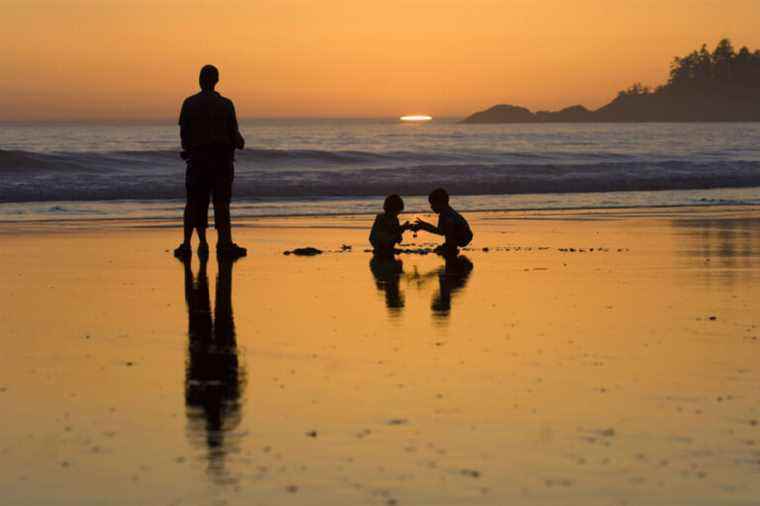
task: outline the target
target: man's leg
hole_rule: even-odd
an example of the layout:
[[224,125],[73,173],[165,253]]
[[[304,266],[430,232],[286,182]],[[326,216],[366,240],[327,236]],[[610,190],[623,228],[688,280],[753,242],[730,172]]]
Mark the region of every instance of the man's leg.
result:
[[208,224],[208,210],[210,202],[210,188],[208,182],[201,180],[193,193],[192,205],[193,225],[197,233],[199,240],[199,253],[203,254],[208,252],[208,246],[206,236],[206,231]]
[[210,201],[208,188],[205,188],[203,198],[196,203],[195,210],[196,215],[195,228],[199,240],[198,253],[201,258],[208,256],[209,249],[206,236],[206,232],[208,225],[208,210]]
[[190,245],[193,231],[192,209],[189,194],[187,200],[184,210],[183,215],[183,244],[188,246]]
[[218,236],[218,246],[224,247],[232,245],[230,209],[229,211],[231,188],[231,182],[224,178],[218,178],[214,187],[213,193],[214,215],[215,226]]
[[230,159],[229,163],[220,168],[214,181],[213,190],[213,194],[215,226],[218,234],[217,253],[226,256],[233,257],[246,256],[247,250],[237,245],[232,241],[230,209],[231,191],[233,176],[233,171],[232,162]]
[[183,213],[183,241],[174,251],[175,256],[180,257],[185,257],[191,254],[191,242],[194,225],[194,212],[192,203],[194,178],[194,174],[190,164],[188,163],[186,174],[186,204]]
[[206,244],[207,246],[206,227],[204,226],[197,226],[196,229],[197,234],[199,238],[199,240],[201,244]]
[[194,206],[195,217],[194,224],[199,240],[199,253],[208,253],[208,245],[206,236],[206,232],[208,225],[208,211],[210,203],[210,189],[208,183],[204,183],[202,188],[199,191],[198,199]]

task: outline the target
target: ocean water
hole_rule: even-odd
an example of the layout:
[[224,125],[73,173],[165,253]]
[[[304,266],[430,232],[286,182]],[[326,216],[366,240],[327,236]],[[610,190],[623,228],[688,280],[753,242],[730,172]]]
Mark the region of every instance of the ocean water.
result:
[[[760,204],[760,123],[658,124],[461,125],[454,120],[437,120],[423,124],[408,124],[393,120],[282,120],[243,120],[240,125],[248,147],[237,155],[233,210],[235,217],[377,212],[385,194],[398,193],[405,197],[408,211],[426,210],[425,195],[436,186],[447,187],[461,210],[498,210],[742,204]],[[177,219],[184,200],[184,163],[178,156],[178,127],[169,121],[162,123],[132,123],[0,124],[0,220],[125,219]]]

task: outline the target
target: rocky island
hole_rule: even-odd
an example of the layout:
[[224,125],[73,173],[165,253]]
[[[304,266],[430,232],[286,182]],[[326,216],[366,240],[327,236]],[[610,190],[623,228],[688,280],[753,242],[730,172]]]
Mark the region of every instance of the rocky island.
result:
[[671,64],[669,82],[653,89],[638,83],[619,93],[617,97],[605,106],[595,110],[590,110],[579,104],[556,111],[541,111],[533,112],[524,107],[503,104],[475,113],[463,120],[463,123],[474,124],[577,122],[696,122],[719,121],[760,121],[760,50],[751,51],[745,46],[736,53],[729,39],[722,39],[712,53],[703,45],[701,49],[683,57],[676,57]]

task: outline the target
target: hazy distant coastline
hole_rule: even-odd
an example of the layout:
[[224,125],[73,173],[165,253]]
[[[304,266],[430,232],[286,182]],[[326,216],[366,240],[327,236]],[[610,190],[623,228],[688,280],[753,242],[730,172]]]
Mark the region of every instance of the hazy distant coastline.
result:
[[592,111],[581,105],[576,105],[557,111],[533,111],[521,106],[502,104],[475,113],[464,119],[464,124],[532,123],[635,122],[760,122],[760,50],[750,51],[746,46],[736,52],[728,39],[722,39],[711,54],[704,44],[701,49],[683,57],[676,57],[671,64],[670,77],[667,83],[657,87],[653,90],[638,83],[619,93],[617,97],[605,106]]

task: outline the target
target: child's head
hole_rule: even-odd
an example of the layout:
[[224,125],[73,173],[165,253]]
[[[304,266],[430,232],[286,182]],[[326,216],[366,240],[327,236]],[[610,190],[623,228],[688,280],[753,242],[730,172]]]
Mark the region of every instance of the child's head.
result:
[[386,197],[383,207],[385,212],[388,214],[396,216],[400,214],[404,210],[404,205],[403,201],[400,196],[396,194],[393,194]]
[[428,198],[431,208],[434,212],[439,213],[445,209],[449,206],[449,196],[446,190],[442,188],[437,188],[430,193]]

